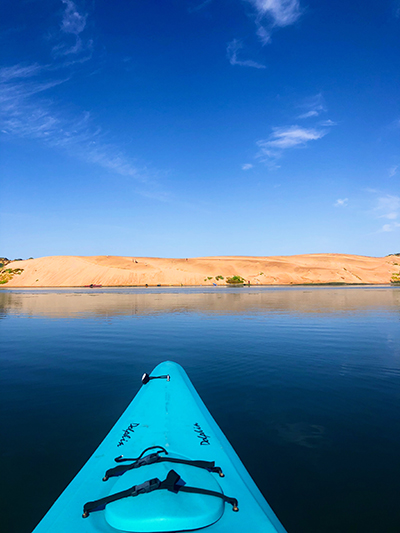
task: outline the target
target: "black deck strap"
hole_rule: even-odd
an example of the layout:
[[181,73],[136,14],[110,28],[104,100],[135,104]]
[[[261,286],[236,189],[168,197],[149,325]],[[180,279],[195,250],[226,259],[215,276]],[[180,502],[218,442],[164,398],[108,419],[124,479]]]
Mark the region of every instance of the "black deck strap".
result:
[[[116,458],[115,461],[119,463],[132,460],[134,462],[128,465],[124,464],[119,465],[106,471],[102,481],[106,481],[111,477],[117,477],[122,475],[127,471],[138,468],[142,466],[153,464],[157,462],[168,462],[178,464],[183,464],[207,470],[214,473],[218,473],[221,477],[225,477],[220,467],[216,466],[214,461],[192,460],[181,459],[179,458],[166,457],[159,455],[162,453],[169,454],[162,446],[154,446],[146,449],[142,452],[138,458],[134,458],[128,459],[121,456]],[[144,456],[145,452],[158,447],[159,451]]]
[[150,480],[138,485],[136,485],[128,489],[103,498],[89,502],[84,505],[82,517],[87,518],[91,512],[99,511],[105,509],[107,504],[130,496],[136,496],[140,494],[151,492],[160,488],[161,483],[158,478],[154,478]]
[[145,453],[150,450],[159,449],[159,452],[156,453],[164,453],[168,456],[168,452],[164,447],[160,446],[151,446],[142,451],[142,453],[136,458],[126,458],[122,455],[119,456],[115,458],[115,462],[136,461],[142,458]]
[[193,493],[212,496],[221,498],[223,501],[232,505],[232,511],[238,511],[238,499],[226,496],[222,493],[205,489],[194,487],[190,487],[185,485],[179,487],[178,492],[182,492]]
[[236,498],[232,498],[225,495],[223,493],[195,487],[186,486],[185,482],[180,477],[174,470],[170,470],[165,480],[161,482],[158,478],[154,478],[141,484],[132,487],[128,489],[106,497],[86,503],[83,508],[83,518],[86,518],[93,512],[104,510],[107,504],[129,497],[135,497],[139,495],[151,492],[155,490],[167,490],[176,493],[182,492],[206,495],[220,498],[225,502],[231,504],[233,511],[238,511],[238,502]]
[[231,504],[234,511],[238,511],[238,502],[236,498],[231,498],[220,492],[194,487],[187,486],[183,480],[180,477],[174,470],[170,470],[168,474],[166,479],[160,484],[160,489],[165,488],[170,491],[176,492],[177,493],[181,492],[192,493],[211,496],[218,497],[227,503]]
[[218,473],[222,473],[221,467],[215,466],[215,461],[193,460],[188,460],[176,458],[168,457],[160,457],[159,462],[168,462],[173,463],[184,464],[200,468],[205,469],[211,472]]

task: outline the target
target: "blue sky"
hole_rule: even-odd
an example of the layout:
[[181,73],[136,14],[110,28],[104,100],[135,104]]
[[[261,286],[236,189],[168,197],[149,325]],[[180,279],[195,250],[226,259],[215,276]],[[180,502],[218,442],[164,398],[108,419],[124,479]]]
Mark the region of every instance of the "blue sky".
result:
[[214,255],[284,255],[331,252],[379,256],[400,251],[400,1],[212,0],[129,1],[3,0],[0,26],[1,182],[0,254],[11,258],[53,255],[117,255],[183,257]]

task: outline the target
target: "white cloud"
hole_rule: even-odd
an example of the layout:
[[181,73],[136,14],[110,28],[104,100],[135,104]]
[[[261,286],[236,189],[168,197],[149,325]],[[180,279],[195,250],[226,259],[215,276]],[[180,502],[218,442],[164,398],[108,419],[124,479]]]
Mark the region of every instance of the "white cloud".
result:
[[256,21],[256,25],[257,29],[256,33],[263,45],[265,45],[271,42],[271,31],[266,29],[259,21]]
[[13,112],[18,113],[19,109],[18,110],[19,105],[23,106],[23,101],[25,101],[29,98],[63,83],[70,78],[64,78],[62,79],[46,80],[40,81],[18,82],[13,82],[12,80],[0,81],[0,102],[2,105],[2,113]]
[[395,223],[388,224],[384,224],[381,229],[382,232],[389,232],[393,231],[398,228],[400,227],[400,223],[394,222]]
[[248,164],[243,164],[242,166],[242,170],[248,170],[252,168],[253,168],[253,164],[247,163]]
[[4,67],[0,69],[0,80],[2,83],[14,80],[14,79],[31,77],[39,73],[44,67],[36,63],[35,63],[30,65],[19,64],[8,67]]
[[61,25],[61,30],[66,33],[70,33],[75,35],[79,35],[85,28],[86,24],[87,14],[82,15],[82,14],[78,12],[76,5],[70,0],[61,0],[66,6],[64,13],[63,18]]
[[256,68],[259,69],[266,69],[265,65],[263,65],[252,60],[242,60],[238,59],[237,55],[239,50],[243,48],[243,43],[237,39],[233,39],[227,46],[227,56],[229,60],[231,65],[236,65]]
[[305,119],[319,116],[323,112],[327,111],[326,105],[323,97],[321,93],[319,93],[314,96],[308,99],[302,104],[299,107],[304,109],[304,112],[297,117],[299,119]]
[[293,24],[299,17],[301,13],[299,0],[248,0],[254,7],[260,20],[267,18],[273,26],[284,27]]
[[391,195],[387,194],[386,196],[382,196],[377,199],[377,204],[374,210],[374,213],[377,218],[383,218],[392,221],[385,224],[381,227],[380,232],[389,232],[397,230],[400,227],[400,223],[396,221],[400,216],[400,196]]
[[318,116],[319,114],[319,112],[315,110],[311,110],[298,116],[297,118],[300,119],[304,119]]
[[393,195],[388,195],[378,198],[378,203],[376,209],[375,207],[375,212],[378,214],[378,218],[385,218],[390,220],[394,220],[398,218],[400,213],[400,197]]
[[271,40],[271,33],[274,28],[279,27],[284,27],[292,24],[300,17],[301,13],[299,0],[248,0],[255,10],[256,14],[256,18],[257,34],[263,44],[268,44]]
[[[4,69],[0,69],[0,101],[2,112],[0,119],[0,126],[4,133],[23,138],[36,139],[49,146],[63,150],[73,156],[94,164],[121,175],[142,179],[140,172],[118,148],[105,140],[100,128],[93,124],[89,113],[83,113],[78,116],[72,115],[49,97],[45,98],[40,95],[66,81],[70,78],[41,80],[34,78],[39,69],[17,65],[9,67],[4,77]],[[21,73],[23,69],[31,72],[31,78],[28,82],[24,79],[18,79],[17,73]],[[14,78],[9,74],[15,72]]]
[[389,177],[391,177],[395,176],[399,167],[399,165],[396,165],[394,166],[389,169]]
[[320,122],[319,125],[325,127],[329,127],[338,125],[337,124],[337,123],[329,119],[328,120]]
[[61,42],[54,46],[52,50],[54,57],[73,55],[78,55],[84,52],[91,52],[93,47],[93,41],[90,39],[84,40],[81,36],[85,29],[88,15],[80,13],[75,3],[71,0],[62,0],[63,4],[66,6],[64,11],[62,20],[60,26],[60,32],[54,37]]
[[386,223],[377,231],[378,233],[394,231],[400,227],[400,223],[396,220],[400,218],[400,196],[389,194],[382,195],[382,192],[378,190],[377,189],[364,189],[369,193],[375,195],[375,206],[371,209],[370,214],[374,219],[385,219],[391,222]]
[[266,146],[282,149],[292,148],[298,145],[303,145],[311,140],[316,140],[324,136],[325,132],[320,131],[310,128],[303,128],[295,125],[287,128],[274,128],[274,132],[267,141],[260,141],[259,143]]
[[344,207],[348,205],[348,198],[343,198],[345,199],[337,199],[334,205],[336,207]]
[[264,157],[263,161],[280,157],[283,151],[292,148],[304,146],[310,141],[319,139],[326,135],[327,131],[323,130],[319,130],[312,128],[303,128],[297,125],[293,125],[288,127],[273,128],[273,133],[265,140],[259,140],[256,144],[260,147],[260,151],[257,157]]
[[[65,7],[61,24],[57,36],[53,33],[52,39],[57,38],[61,41],[56,47],[58,53],[53,53],[54,61],[50,64],[43,65],[38,63],[27,64],[22,63],[0,68],[0,130],[4,135],[36,140],[47,146],[63,150],[70,155],[103,168],[120,175],[132,177],[139,181],[145,181],[144,171],[140,169],[114,144],[107,142],[106,135],[94,124],[89,112],[72,113],[69,108],[57,100],[56,87],[70,80],[73,74],[73,65],[87,61],[89,41],[84,42],[79,38],[86,26],[87,15],[82,15],[71,0],[62,0]],[[86,52],[75,57],[71,62],[58,61],[57,55],[77,54],[84,51]],[[71,36],[74,40],[72,47],[64,41],[64,36]]]
[[[256,33],[263,45],[265,45],[271,42],[271,36],[274,29],[291,25],[300,17],[301,13],[299,0],[246,0],[253,7],[255,14],[253,17],[256,25]],[[237,58],[237,53],[243,46],[239,40],[235,39],[228,44],[227,51],[228,58],[231,64],[262,69],[266,68],[265,65],[259,63],[252,60],[241,60]],[[209,3],[205,0],[204,4]]]

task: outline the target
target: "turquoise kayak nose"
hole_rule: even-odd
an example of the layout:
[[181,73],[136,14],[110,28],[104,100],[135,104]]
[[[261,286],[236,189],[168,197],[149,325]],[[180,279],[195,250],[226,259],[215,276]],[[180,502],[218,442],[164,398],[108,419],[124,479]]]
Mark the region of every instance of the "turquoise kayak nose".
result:
[[148,533],[176,532],[201,530],[205,533],[242,533],[247,530],[253,533],[285,533],[285,530],[257,487],[237,455],[207,409],[181,366],[173,362],[167,361],[157,366],[151,373],[143,375],[141,389],[101,444],[35,529],[33,533],[115,533],[119,532]]

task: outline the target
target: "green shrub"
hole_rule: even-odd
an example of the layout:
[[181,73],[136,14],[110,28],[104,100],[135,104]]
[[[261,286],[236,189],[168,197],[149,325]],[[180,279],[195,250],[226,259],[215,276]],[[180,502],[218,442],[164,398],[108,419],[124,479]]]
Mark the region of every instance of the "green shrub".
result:
[[24,270],[25,269],[18,268],[16,269],[5,269],[0,272],[0,284],[4,284],[8,282],[13,279],[13,276],[17,274],[20,275]]
[[235,275],[231,277],[227,277],[226,282],[226,283],[231,284],[242,284],[246,281],[242,277],[238,275]]
[[391,281],[392,284],[400,284],[400,272],[398,273],[393,273],[390,281]]

